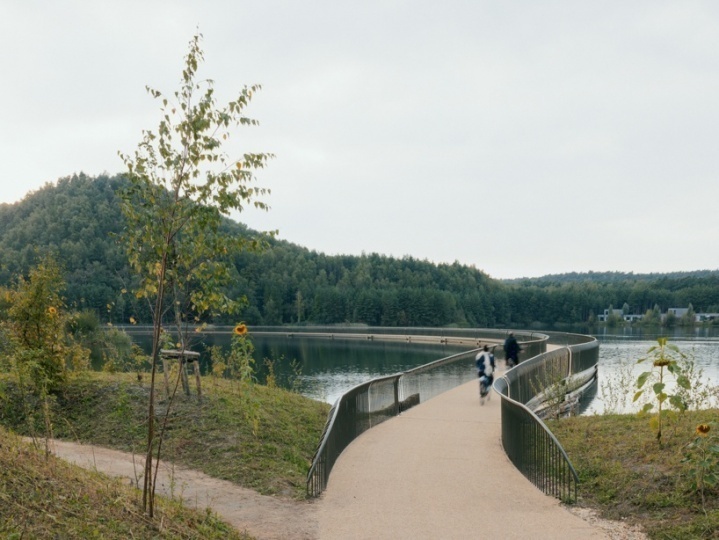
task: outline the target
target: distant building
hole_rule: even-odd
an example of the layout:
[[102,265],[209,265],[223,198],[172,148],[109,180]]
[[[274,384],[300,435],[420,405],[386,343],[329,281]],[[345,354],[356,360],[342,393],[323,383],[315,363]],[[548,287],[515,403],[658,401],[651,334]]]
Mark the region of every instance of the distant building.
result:
[[668,308],[667,310],[667,314],[673,314],[675,317],[680,318],[684,316],[688,312],[688,308]]
[[[622,309],[612,309],[614,310],[605,309],[603,313],[597,316],[597,320],[600,322],[607,322],[610,315],[615,316],[626,322],[631,323],[641,321],[645,315],[637,314],[624,314]],[[679,320],[689,312],[689,308],[668,308],[666,313],[661,313],[661,321],[664,322],[668,314],[671,314]],[[694,320],[698,323],[719,320],[719,313],[696,313]]]
[[598,315],[597,318],[599,322],[606,322],[611,314],[612,315],[616,316],[622,319],[624,318],[623,311],[622,309],[613,309],[610,314],[610,309],[605,309],[603,313]]

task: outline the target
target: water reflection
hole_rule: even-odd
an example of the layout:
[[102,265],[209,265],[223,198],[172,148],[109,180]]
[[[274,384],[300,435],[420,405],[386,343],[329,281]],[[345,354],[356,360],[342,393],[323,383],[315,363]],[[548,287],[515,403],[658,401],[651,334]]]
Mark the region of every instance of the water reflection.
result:
[[[343,393],[355,386],[380,376],[399,373],[466,350],[465,346],[438,344],[423,344],[393,341],[389,342],[340,339],[289,337],[285,335],[269,336],[252,336],[255,349],[254,355],[257,380],[263,384],[269,371],[265,360],[271,361],[278,386],[288,388],[292,387],[305,396],[333,404]],[[210,368],[209,348],[215,344],[228,351],[231,343],[231,333],[223,334],[207,334],[193,344],[192,349],[200,352],[202,372],[207,373]],[[435,372],[439,378],[435,383],[425,382],[427,388],[448,383],[443,377],[457,377],[450,368],[443,368]],[[151,336],[137,333],[132,335],[135,341],[148,352],[151,346]],[[466,365],[471,376],[475,375],[472,366]],[[453,368],[460,371],[465,368]]]
[[[299,374],[294,387],[305,396],[333,404],[340,395],[355,386],[380,376],[402,372],[463,351],[467,347],[430,344],[293,337],[279,336],[253,336],[258,381],[263,382],[267,375],[266,358],[272,361],[278,384],[288,388],[292,386],[296,374],[291,363],[296,363]],[[622,412],[634,412],[638,409],[631,403],[632,385],[638,374],[648,368],[635,364],[658,337],[665,336],[696,361],[697,367],[703,370],[704,380],[707,384],[719,385],[719,329],[710,327],[669,329],[639,327],[595,328],[591,333],[600,341],[599,360],[599,381],[594,399],[585,396],[582,408],[586,414],[603,414],[611,404],[609,392],[611,384],[617,387],[617,379],[630,373],[632,378],[624,388],[627,399]],[[421,385],[424,392],[442,391],[449,384],[460,384],[476,376],[472,362],[448,366],[438,371],[408,379],[402,390],[403,398],[417,391],[412,385]],[[229,348],[231,334],[204,334],[192,347],[201,353],[202,370],[206,373],[209,367],[208,348],[213,345]],[[149,335],[133,334],[133,338],[148,351],[151,339]]]

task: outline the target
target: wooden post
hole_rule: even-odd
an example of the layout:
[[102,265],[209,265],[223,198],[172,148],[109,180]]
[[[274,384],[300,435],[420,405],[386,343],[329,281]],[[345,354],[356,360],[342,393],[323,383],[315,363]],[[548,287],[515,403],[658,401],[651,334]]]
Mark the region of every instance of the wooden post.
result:
[[187,396],[190,396],[190,391],[189,382],[187,376],[187,362],[184,355],[184,350],[179,358],[180,368],[180,375],[183,388],[184,391]]
[[166,394],[169,399],[170,396],[169,374],[168,376],[169,369],[167,357],[162,356],[163,371],[166,391]]
[[201,384],[200,369],[199,362],[196,358],[193,362],[195,377],[196,379],[197,389],[198,401],[201,397]]

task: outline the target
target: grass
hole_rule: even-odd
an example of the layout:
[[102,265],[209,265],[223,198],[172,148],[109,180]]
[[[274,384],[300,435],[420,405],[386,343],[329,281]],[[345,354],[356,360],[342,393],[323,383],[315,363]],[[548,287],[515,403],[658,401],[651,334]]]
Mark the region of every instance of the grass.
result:
[[[101,475],[81,469],[38,451],[20,440],[17,435],[44,435],[46,427],[42,417],[43,403],[27,398],[25,405],[16,385],[7,377],[0,380],[0,423],[16,433],[0,428],[0,538],[207,538],[252,539],[218,520],[210,511],[203,513],[183,508],[179,502],[158,498],[155,520],[147,519],[140,509],[141,492]],[[203,381],[204,397],[178,395],[168,417],[163,458],[255,490],[264,494],[278,494],[299,499],[305,498],[306,475],[329,411],[330,406],[278,388],[207,378]],[[52,436],[144,454],[149,384],[133,375],[90,372],[73,377],[61,391],[51,397]],[[168,404],[163,387],[158,385],[161,397],[157,406],[158,425],[164,422]]]
[[694,440],[696,425],[716,420],[719,416],[719,410],[704,410],[671,417],[663,432],[662,446],[656,439],[648,418],[635,415],[611,415],[576,417],[549,422],[549,427],[564,447],[579,476],[579,505],[597,509],[601,517],[640,524],[651,539],[700,539],[719,538],[719,490],[705,489],[706,501],[703,508],[700,494],[691,488],[691,478],[687,464],[682,462],[686,445]]
[[210,511],[200,512],[185,508],[176,502],[157,497],[155,519],[149,520],[139,509],[139,492],[115,479],[79,468],[38,450],[20,440],[18,436],[0,428],[0,537],[7,539],[36,538],[49,538],[125,540],[129,538],[188,539],[225,539],[252,540],[249,536],[239,533],[219,520]]
[[[548,424],[565,448],[580,477],[578,504],[595,509],[605,518],[640,524],[652,539],[673,540],[719,538],[719,490],[706,488],[704,506],[698,493],[692,489],[688,468],[682,461],[686,445],[694,440],[696,426],[719,418],[717,409],[672,416],[663,429],[663,445],[658,444],[648,418],[634,415],[610,415],[566,418]],[[264,493],[304,499],[306,474],[330,406],[278,388],[205,378],[203,382],[203,398],[179,396],[170,413],[163,458]],[[19,448],[18,443],[3,432],[0,447],[3,462],[0,466],[0,533],[43,537],[43,527],[51,527],[54,520],[62,522],[68,537],[128,537],[121,522],[137,517],[139,524],[127,527],[149,527],[149,533],[135,533],[136,537],[214,538],[211,533],[195,532],[201,527],[224,527],[212,515],[195,514],[187,520],[189,531],[171,532],[172,515],[183,510],[172,503],[163,504],[166,528],[160,533],[157,523],[147,525],[137,511],[136,492],[125,492],[111,481],[75,470],[52,459],[43,465],[44,457]],[[90,373],[73,379],[53,401],[53,434],[57,437],[144,453],[146,407],[149,385],[133,376],[121,374]],[[29,434],[29,421],[23,414],[14,385],[6,383],[0,386],[0,423],[22,434]],[[163,397],[158,404],[158,420],[162,421],[168,403]],[[89,482],[89,494],[82,495],[74,486]],[[34,418],[36,431],[45,429],[41,418]],[[12,516],[4,516],[11,500]],[[38,515],[37,529],[28,530]],[[26,410],[43,410],[35,403]],[[110,517],[89,512],[111,512]],[[31,472],[40,465],[50,469]]]
[[[163,458],[218,478],[227,480],[267,495],[279,495],[300,499],[306,497],[306,476],[329,411],[330,406],[282,389],[221,379],[203,378],[203,399],[178,394],[170,410],[163,450]],[[149,384],[129,374],[109,374],[92,372],[72,379],[61,393],[53,397],[53,436],[144,454]],[[8,385],[4,391],[9,398],[0,403],[0,423],[21,434],[29,435],[28,420],[23,413],[15,387]],[[164,398],[164,386],[158,385],[160,399],[157,406],[158,425],[163,422],[168,400]],[[40,419],[35,419],[37,431],[42,432],[43,426]]]

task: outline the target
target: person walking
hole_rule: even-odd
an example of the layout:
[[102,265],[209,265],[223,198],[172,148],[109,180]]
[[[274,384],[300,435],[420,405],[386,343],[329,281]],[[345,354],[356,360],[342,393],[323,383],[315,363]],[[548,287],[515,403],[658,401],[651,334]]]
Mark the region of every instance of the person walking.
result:
[[483,406],[485,397],[489,400],[489,391],[494,378],[493,374],[495,367],[495,357],[489,350],[488,346],[484,345],[483,349],[475,356],[475,362],[478,372],[480,402]]
[[516,366],[519,362],[518,354],[522,350],[513,333],[511,331],[504,343],[503,349],[504,349],[506,363],[508,368]]

